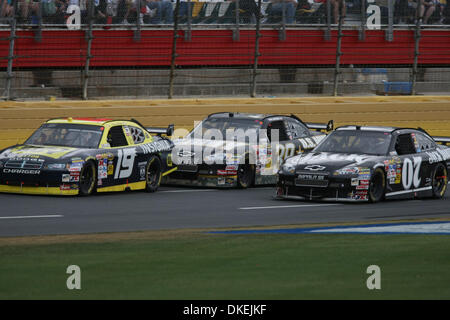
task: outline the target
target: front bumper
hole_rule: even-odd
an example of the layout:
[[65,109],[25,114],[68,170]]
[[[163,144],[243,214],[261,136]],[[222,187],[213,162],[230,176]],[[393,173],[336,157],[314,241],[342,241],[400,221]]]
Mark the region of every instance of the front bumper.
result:
[[313,200],[320,201],[367,202],[368,200],[368,186],[360,187],[352,185],[351,178],[339,178],[331,177],[326,186],[308,186],[296,184],[295,175],[285,175],[279,174],[276,190],[276,197],[280,199],[293,199],[315,201]]
[[6,173],[4,172],[0,173],[0,192],[39,195],[77,195],[79,190],[79,172],[78,174],[78,178],[72,178],[77,176],[76,175],[71,177],[70,171],[42,170],[37,174]]

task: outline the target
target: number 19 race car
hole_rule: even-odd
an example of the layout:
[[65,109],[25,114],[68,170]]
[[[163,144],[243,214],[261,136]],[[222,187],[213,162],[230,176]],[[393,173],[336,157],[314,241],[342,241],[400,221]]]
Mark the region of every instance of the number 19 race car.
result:
[[[145,189],[149,192],[156,191],[161,181],[161,177],[176,169],[170,159],[170,154],[173,147],[172,141],[159,135],[163,134],[171,135],[173,130],[172,124],[167,129],[155,128],[145,128],[135,120],[127,121],[104,119],[81,118],[52,119],[45,123],[22,145],[13,146],[0,152],[0,192],[32,194],[65,195],[91,195],[94,191],[103,192]],[[154,136],[149,133],[159,134]]]
[[305,200],[364,201],[377,202],[384,199],[420,197],[430,196],[436,198],[442,198],[447,190],[448,182],[448,170],[450,166],[450,148],[437,142],[445,144],[450,143],[450,138],[442,137],[431,137],[423,129],[415,129],[380,127],[345,126],[337,129],[329,135],[313,150],[308,154],[296,156],[287,159],[280,168],[277,186],[277,198],[293,198]]

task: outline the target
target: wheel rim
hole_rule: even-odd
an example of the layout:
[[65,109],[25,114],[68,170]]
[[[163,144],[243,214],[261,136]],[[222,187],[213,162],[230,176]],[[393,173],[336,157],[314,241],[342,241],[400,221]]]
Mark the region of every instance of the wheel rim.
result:
[[92,191],[94,183],[94,167],[91,165],[87,165],[89,166],[85,167],[81,175],[80,176],[80,187],[84,192],[89,193]]
[[378,200],[382,197],[384,189],[384,183],[383,175],[378,171],[376,171],[372,179],[371,180],[370,185],[371,195],[374,200]]
[[150,163],[147,170],[147,184],[151,186],[155,186],[158,185],[160,177],[160,170],[158,162],[153,159]]
[[443,195],[443,191],[444,193],[448,182],[447,171],[444,166],[439,166],[435,172],[433,182],[433,190],[434,188],[436,194],[439,195]]

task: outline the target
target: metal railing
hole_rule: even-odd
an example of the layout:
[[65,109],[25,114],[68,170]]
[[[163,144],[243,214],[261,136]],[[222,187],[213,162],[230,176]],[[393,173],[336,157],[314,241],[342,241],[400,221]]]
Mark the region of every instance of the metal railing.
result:
[[[414,31],[413,62],[410,66],[411,94],[416,94],[416,86],[419,67],[420,46],[423,28],[448,29],[449,25],[425,25],[420,15],[421,9],[420,5],[412,9],[408,7],[405,12],[394,9],[394,0],[385,0],[382,5],[378,5],[376,0],[362,1],[360,6],[344,19],[343,13],[345,9],[342,1],[337,1],[340,8],[336,11],[330,0],[319,2],[315,0],[303,1],[295,8],[289,0],[270,2],[258,0],[252,5],[252,1],[235,0],[228,2],[207,2],[203,3],[177,0],[173,3],[168,1],[148,2],[141,0],[136,0],[126,8],[127,1],[103,0],[72,1],[66,6],[57,6],[53,0],[43,0],[38,2],[30,2],[30,7],[24,8],[25,4],[19,10],[14,0],[12,9],[2,5],[0,15],[1,30],[9,32],[9,36],[0,40],[9,42],[9,46],[6,64],[4,99],[11,99],[11,85],[14,78],[14,64],[18,57],[16,51],[17,30],[32,30],[34,42],[42,41],[43,31],[68,29],[84,31],[86,47],[84,57],[81,90],[81,97],[87,100],[92,58],[95,58],[92,49],[95,30],[133,30],[133,40],[138,43],[142,40],[142,30],[157,30],[173,29],[168,86],[168,97],[172,98],[174,94],[174,82],[177,72],[177,62],[181,55],[176,47],[183,32],[183,42],[192,42],[192,30],[197,29],[219,29],[232,30],[232,40],[238,42],[242,40],[241,34],[243,30],[253,32],[253,52],[249,95],[253,97],[257,95],[257,81],[259,67],[261,30],[278,30],[278,40],[282,43],[288,39],[288,30],[305,29],[323,31],[324,40],[336,43],[333,85],[332,95],[338,95],[340,82],[343,52],[341,45],[346,36],[345,29],[358,29],[358,40],[365,42],[367,30],[379,30],[385,34],[386,41],[395,42],[394,30],[400,28]],[[426,17],[428,23],[437,17]],[[438,16],[440,24],[443,18]],[[354,20],[348,21],[350,15]],[[440,15],[442,10],[436,10]],[[333,15],[338,11],[338,17]]]

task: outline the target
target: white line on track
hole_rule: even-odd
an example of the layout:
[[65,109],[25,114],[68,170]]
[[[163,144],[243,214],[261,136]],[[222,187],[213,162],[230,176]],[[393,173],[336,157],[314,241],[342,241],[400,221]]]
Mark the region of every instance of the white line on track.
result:
[[0,215],[0,219],[20,219],[37,218],[59,218],[64,216],[62,215],[38,215],[34,216],[11,216],[1,217]]
[[195,190],[187,189],[185,190],[174,190],[160,191],[157,193],[175,193],[192,192],[205,192],[218,191],[213,189],[199,190]]
[[278,206],[274,206],[256,207],[246,207],[238,208],[241,210],[251,210],[268,209],[272,209],[291,208],[312,207],[329,206],[340,205],[338,204],[313,204],[309,205],[294,205]]

